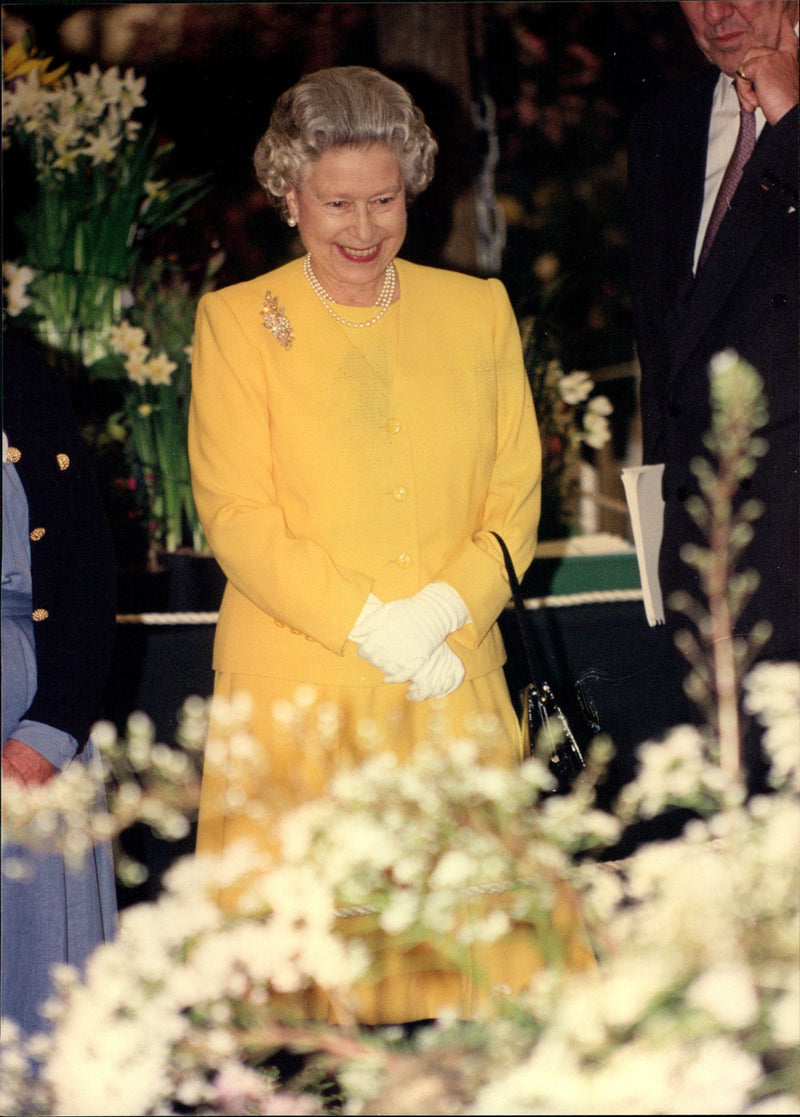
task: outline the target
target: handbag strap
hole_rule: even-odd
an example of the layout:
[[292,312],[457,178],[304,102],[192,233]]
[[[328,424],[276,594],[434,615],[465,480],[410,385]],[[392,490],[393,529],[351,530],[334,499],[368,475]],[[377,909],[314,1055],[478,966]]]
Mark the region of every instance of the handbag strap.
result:
[[510,585],[517,618],[528,668],[530,681],[536,686],[536,673],[535,666],[536,656],[532,637],[528,625],[525,607],[521,589],[508,548],[500,535],[495,532],[491,532],[498,542],[502,551]]

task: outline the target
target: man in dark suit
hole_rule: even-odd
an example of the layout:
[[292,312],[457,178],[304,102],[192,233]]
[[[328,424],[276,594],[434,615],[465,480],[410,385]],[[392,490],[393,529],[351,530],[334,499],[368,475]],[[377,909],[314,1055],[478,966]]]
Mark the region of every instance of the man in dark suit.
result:
[[[660,574],[665,603],[675,590],[685,590],[702,603],[698,575],[680,556],[681,545],[691,540],[704,544],[684,506],[687,496],[700,491],[689,463],[704,451],[702,437],[711,425],[708,367],[713,354],[730,347],[756,368],[764,381],[769,417],[761,431],[770,448],[738,495],[763,501],[764,511],[754,525],[754,537],[736,568],[757,570],[761,583],[734,626],[736,635],[747,635],[762,618],[772,623],[772,635],[757,657],[785,661],[800,658],[798,519],[798,113],[797,2],[680,3],[696,42],[712,66],[696,78],[666,90],[637,114],[630,136],[629,185],[632,215],[632,286],[641,376],[641,404],[644,463],[664,463],[665,515]],[[720,224],[711,214],[744,117],[750,117],[753,146]],[[673,632],[689,626],[686,617],[667,608],[667,625]],[[702,249],[709,224],[718,228],[710,248]]]

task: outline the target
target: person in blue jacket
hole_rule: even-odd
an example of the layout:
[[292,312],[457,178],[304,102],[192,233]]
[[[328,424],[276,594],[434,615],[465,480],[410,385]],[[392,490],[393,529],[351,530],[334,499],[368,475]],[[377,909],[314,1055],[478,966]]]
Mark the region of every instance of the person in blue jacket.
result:
[[[115,617],[115,568],[111,536],[91,462],[71,412],[68,394],[59,376],[37,352],[9,336],[3,337],[2,738],[2,780],[33,786],[56,780],[69,765],[79,764],[96,773],[98,761],[89,731],[98,717],[113,644]],[[114,872],[109,847],[96,845],[76,868],[59,853],[16,849],[10,832],[3,844],[2,915],[2,1016],[14,1020],[25,1034],[48,1028],[40,1007],[53,990],[51,968],[59,962],[81,967],[96,946],[115,935],[117,914]],[[27,869],[19,878],[4,870],[20,861]],[[98,775],[98,795],[104,794]]]

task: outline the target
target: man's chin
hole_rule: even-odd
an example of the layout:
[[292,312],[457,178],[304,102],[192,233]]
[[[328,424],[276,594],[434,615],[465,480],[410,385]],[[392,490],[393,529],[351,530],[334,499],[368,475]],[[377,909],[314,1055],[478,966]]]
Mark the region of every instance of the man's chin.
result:
[[709,53],[706,55],[710,62],[726,75],[733,78],[740,63],[745,56],[746,52],[740,49],[735,51],[725,51],[719,50],[715,51],[713,55]]

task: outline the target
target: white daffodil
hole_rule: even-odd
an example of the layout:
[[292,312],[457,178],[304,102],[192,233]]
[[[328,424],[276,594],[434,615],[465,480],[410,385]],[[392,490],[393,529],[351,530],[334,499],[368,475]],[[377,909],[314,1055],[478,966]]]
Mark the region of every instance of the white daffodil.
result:
[[166,353],[162,352],[150,359],[147,363],[147,369],[149,381],[156,386],[169,385],[171,381],[172,374],[177,367],[177,364],[169,359]]
[[131,324],[127,319],[116,325],[112,326],[109,331],[109,341],[113,352],[120,354],[130,355],[143,349],[149,353],[145,345],[146,336],[144,330]]
[[133,70],[129,68],[122,79],[119,95],[119,107],[122,118],[126,121],[136,109],[145,106],[146,100],[142,95],[146,85],[146,78],[136,76]]
[[119,133],[109,123],[104,123],[99,126],[81,151],[82,154],[90,158],[93,166],[113,162],[120,139]]
[[582,440],[593,449],[600,449],[611,440],[611,429],[606,416],[588,410],[583,419],[583,430],[581,434]]
[[145,385],[149,380],[148,360],[150,351],[146,346],[141,346],[130,351],[125,362],[125,368],[130,380],[141,386]]
[[31,305],[31,300],[26,291],[36,274],[33,269],[25,265],[16,265],[12,262],[6,261],[2,264],[3,288],[6,312],[11,317],[16,317],[27,307]]
[[574,371],[563,376],[559,383],[559,393],[563,401],[571,406],[575,406],[586,401],[595,385],[587,371]]
[[613,406],[610,401],[606,396],[600,395],[591,398],[587,404],[587,411],[594,414],[604,416],[608,416],[613,413]]

